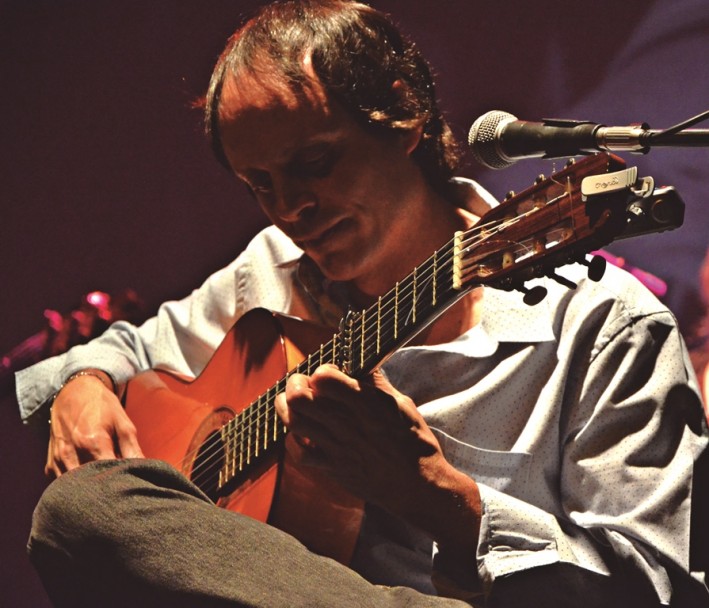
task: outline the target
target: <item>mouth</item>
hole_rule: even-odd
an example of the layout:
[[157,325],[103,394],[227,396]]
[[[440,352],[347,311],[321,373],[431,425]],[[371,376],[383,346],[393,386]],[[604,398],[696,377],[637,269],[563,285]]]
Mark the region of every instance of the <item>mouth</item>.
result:
[[293,239],[295,244],[303,250],[316,250],[323,247],[339,236],[346,227],[347,220],[339,220],[322,231],[314,231],[312,235],[301,238]]

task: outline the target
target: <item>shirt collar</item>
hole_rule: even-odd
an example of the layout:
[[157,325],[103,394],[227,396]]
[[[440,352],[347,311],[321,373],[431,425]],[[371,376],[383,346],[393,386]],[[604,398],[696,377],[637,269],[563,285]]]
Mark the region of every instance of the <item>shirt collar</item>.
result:
[[498,342],[532,343],[549,341],[555,339],[552,322],[553,316],[549,307],[551,298],[543,300],[539,304],[532,306],[525,304],[520,293],[516,291],[512,292],[486,287],[482,301],[483,306],[480,325],[491,338]]

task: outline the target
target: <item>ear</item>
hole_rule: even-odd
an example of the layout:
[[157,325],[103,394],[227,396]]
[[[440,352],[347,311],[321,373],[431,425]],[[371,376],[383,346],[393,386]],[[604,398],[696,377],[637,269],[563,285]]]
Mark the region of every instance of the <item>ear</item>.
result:
[[[401,130],[400,138],[405,149],[407,155],[411,155],[418,146],[422,138],[425,119],[422,118],[418,120],[410,120],[404,129]],[[402,80],[398,79],[392,85],[392,90],[396,96],[402,97],[407,94],[408,86]]]
[[403,144],[404,144],[407,155],[411,155],[418,146],[421,141],[423,134],[423,120],[421,120],[401,134]]

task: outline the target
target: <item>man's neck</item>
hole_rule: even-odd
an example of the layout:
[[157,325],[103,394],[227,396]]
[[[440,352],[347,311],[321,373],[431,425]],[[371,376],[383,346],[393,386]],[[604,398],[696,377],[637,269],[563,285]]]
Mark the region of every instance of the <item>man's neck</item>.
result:
[[432,204],[426,206],[423,214],[419,216],[416,231],[407,235],[406,241],[401,243],[400,250],[378,266],[371,268],[369,272],[347,283],[352,303],[362,307],[370,305],[380,296],[394,288],[396,283],[400,282],[437,251],[452,239],[455,232],[470,229],[480,218],[464,208],[458,207],[442,198],[437,197]]

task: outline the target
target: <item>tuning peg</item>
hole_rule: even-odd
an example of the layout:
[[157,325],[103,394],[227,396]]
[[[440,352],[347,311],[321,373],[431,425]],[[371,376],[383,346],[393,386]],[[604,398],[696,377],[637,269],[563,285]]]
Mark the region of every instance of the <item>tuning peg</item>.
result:
[[546,297],[547,293],[547,289],[541,286],[536,286],[530,289],[523,285],[518,286],[520,287],[516,287],[517,290],[525,294],[523,298],[524,303],[530,306],[533,306],[539,303]]
[[570,289],[576,289],[577,284],[570,280],[552,271],[552,272],[547,273],[546,277],[547,276],[562,285]]
[[584,258],[579,260],[580,263],[588,267],[588,278],[595,282],[600,281],[604,275],[607,263],[605,258],[599,255],[594,255],[589,262]]

